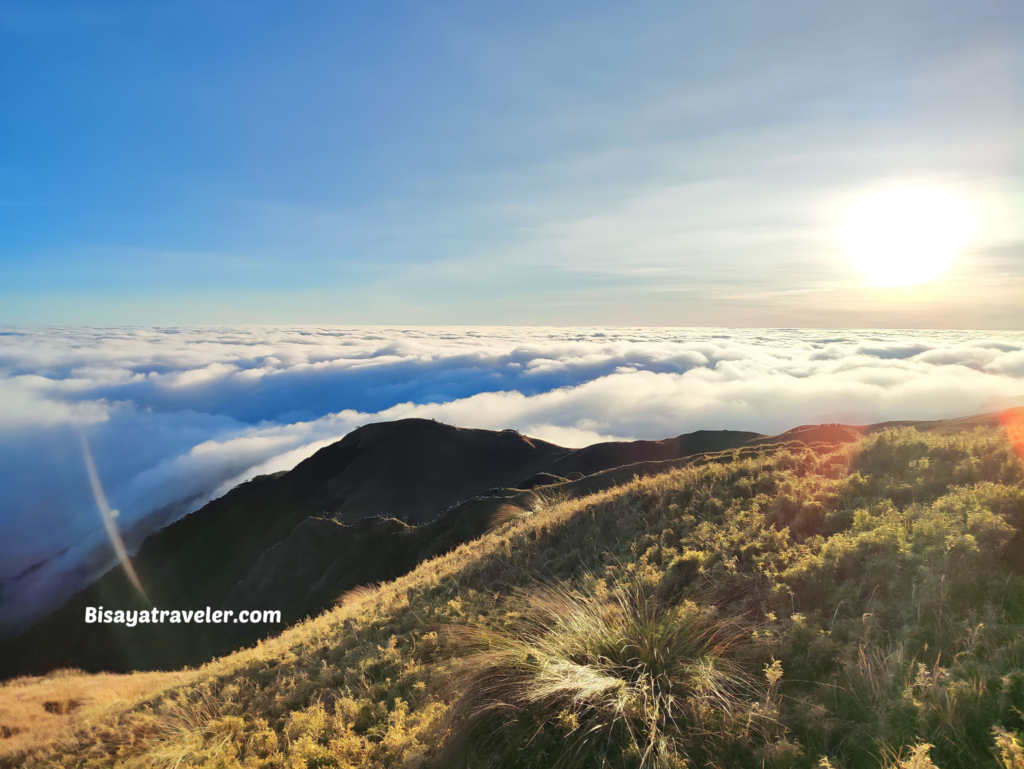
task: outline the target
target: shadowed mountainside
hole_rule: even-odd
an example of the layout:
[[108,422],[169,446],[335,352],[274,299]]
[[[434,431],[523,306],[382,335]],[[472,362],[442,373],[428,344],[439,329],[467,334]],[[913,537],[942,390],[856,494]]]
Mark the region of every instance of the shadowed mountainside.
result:
[[[289,472],[255,478],[146,539],[132,561],[150,600],[139,597],[119,567],[113,569],[23,634],[0,645],[0,675],[70,665],[93,669],[123,670],[173,666],[201,660],[240,643],[237,628],[161,627],[116,628],[83,622],[85,606],[115,607],[120,609],[221,607],[232,588],[247,575],[264,553],[287,538],[291,531],[306,518],[329,516],[346,525],[368,516],[399,518],[412,523],[432,518],[459,500],[539,471],[547,463],[570,450],[512,432],[459,429],[424,419],[367,425],[311,456]],[[290,605],[270,607],[263,603],[239,608],[281,608],[288,615]],[[264,633],[281,629],[266,625]],[[240,638],[252,640],[251,631]]]
[[[0,645],[0,677],[70,666],[91,670],[167,669],[199,663],[282,629],[280,625],[150,625],[85,624],[83,619],[86,606],[130,609],[280,609],[286,624],[323,611],[342,592],[358,585],[394,579],[424,560],[481,535],[505,509],[523,509],[551,499],[581,496],[733,450],[738,457],[754,454],[764,445],[831,446],[855,440],[877,427],[804,426],[772,438],[741,431],[701,431],[661,441],[609,442],[573,451],[509,431],[464,430],[428,420],[411,419],[362,427],[286,472],[254,479],[146,539],[133,561],[148,597],[137,595],[120,568],[113,569],[26,632]],[[947,432],[997,421],[995,416],[919,424],[919,429]]]
[[[290,579],[305,584],[313,601],[327,582],[391,563],[408,572],[394,580],[345,592],[339,606],[262,643],[193,670],[112,678],[65,672],[0,686],[0,721],[21,745],[0,758],[1,767],[166,766],[436,766],[487,769],[720,766],[740,769],[838,767],[850,769],[1009,769],[1021,766],[1024,701],[1021,640],[1024,627],[1024,411],[993,430],[971,419],[889,429],[820,424],[721,451],[612,467],[570,481],[542,470],[527,477],[534,489],[493,488],[416,527],[393,519],[342,524],[329,518],[307,518],[256,563],[247,590],[264,597]],[[49,723],[37,728],[23,709],[48,713]]]
[[763,437],[756,433],[727,430],[715,431],[701,430],[672,438],[656,441],[610,442],[600,443],[579,449],[557,459],[546,468],[547,472],[559,476],[567,477],[576,472],[588,475],[615,467],[642,462],[669,460],[696,454],[726,450]]

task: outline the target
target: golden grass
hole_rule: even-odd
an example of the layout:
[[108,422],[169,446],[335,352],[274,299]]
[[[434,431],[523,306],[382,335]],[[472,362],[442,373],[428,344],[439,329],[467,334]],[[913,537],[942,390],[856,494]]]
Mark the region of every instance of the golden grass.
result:
[[931,751],[935,746],[929,743],[918,743],[907,750],[898,752],[890,751],[883,753],[884,769],[938,769],[931,759]]
[[[491,682],[478,663],[496,663],[501,687],[494,728],[529,735],[513,755],[477,742],[472,767],[549,769],[561,748],[582,748],[564,761],[596,766],[603,755],[623,766],[681,766],[690,755],[697,765],[748,769],[875,768],[1022,769],[1017,716],[1024,672],[1024,578],[1000,558],[1024,520],[1024,472],[1002,437],[983,434],[925,439],[910,432],[883,435],[827,454],[804,449],[680,468],[586,497],[510,510],[489,532],[376,589],[357,588],[329,612],[174,680],[170,687],[82,721],[83,707],[70,713],[68,735],[26,743],[29,752],[0,766],[76,767],[433,767],[459,729],[457,720]],[[461,653],[445,654],[444,638],[472,634]],[[750,725],[749,745],[730,746],[718,736],[738,733]],[[718,624],[724,615],[747,630],[742,639]],[[596,726],[605,739],[580,741],[583,731]]]
[[102,673],[88,674],[81,671],[64,669],[53,672],[44,677],[20,677],[0,684],[0,753],[14,753],[60,737],[89,722],[105,717],[114,710],[130,708],[139,701],[171,686],[185,683],[191,678],[189,671],[169,672],[145,672],[122,675]]
[[344,607],[357,604],[370,599],[377,594],[380,588],[380,583],[371,583],[369,584],[359,585],[346,591],[335,600],[335,605],[339,607]]
[[997,727],[993,729],[998,755],[998,759],[1002,769],[1024,769],[1024,746],[1016,735],[1010,733],[1004,729]]
[[717,610],[688,601],[675,605],[662,603],[652,589],[632,581],[610,588],[592,577],[584,587],[556,584],[514,592],[510,601],[519,609],[514,627],[496,630],[483,626],[456,626],[449,630],[450,649],[459,660],[452,671],[457,701],[453,716],[453,736],[449,738],[450,756],[468,751],[515,752],[530,736],[509,725],[529,724],[528,731],[557,724],[565,738],[558,753],[549,755],[552,766],[576,766],[606,752],[617,732],[640,767],[675,767],[706,758],[693,754],[732,740],[748,741],[761,730],[771,708],[768,692],[729,658],[749,637],[750,629],[718,616]]

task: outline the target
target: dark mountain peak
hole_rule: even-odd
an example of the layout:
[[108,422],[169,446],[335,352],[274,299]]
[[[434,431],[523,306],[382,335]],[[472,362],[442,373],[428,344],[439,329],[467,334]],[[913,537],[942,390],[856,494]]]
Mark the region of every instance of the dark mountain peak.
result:
[[[438,502],[429,491],[422,505],[405,495],[392,501],[401,502],[400,510],[389,503],[379,509],[377,489],[371,494],[377,502],[368,508],[358,507],[361,503],[357,489],[378,483],[396,486],[414,481],[431,486],[430,478],[439,474],[455,481],[461,496],[471,485],[477,492],[479,485],[472,477],[482,471],[487,477],[498,476],[498,483],[510,482],[504,476],[525,465],[530,468],[552,458],[569,453],[568,449],[509,430],[496,431],[457,427],[430,419],[410,418],[364,425],[304,460],[283,477],[283,485],[308,498],[320,501],[338,516],[346,520],[354,520],[353,515],[384,514],[400,518],[420,520],[425,509],[435,512],[455,502],[459,497]],[[462,465],[463,484],[451,477],[456,465]],[[424,488],[416,488],[421,497]]]
[[407,419],[361,427],[334,446],[322,450],[310,460],[333,448],[347,463],[343,472],[333,473],[316,493],[337,519],[350,522],[359,517],[376,514],[412,521],[425,521],[459,501],[494,486],[510,486],[519,478],[538,472],[553,460],[567,454],[570,450],[511,431],[496,431],[456,427],[425,419]]
[[566,477],[575,472],[589,475],[613,468],[642,462],[663,461],[701,453],[722,451],[738,447],[750,441],[766,437],[757,433],[731,430],[700,430],[671,438],[652,441],[619,441],[594,444],[574,451],[550,464],[545,470],[553,474]]
[[777,444],[795,442],[800,442],[804,444],[821,443],[832,444],[854,442],[868,432],[869,428],[861,426],[855,426],[837,423],[826,423],[817,425],[802,425],[772,437],[760,437],[750,442],[754,444]]
[[398,420],[372,423],[358,427],[342,439],[343,443],[363,444],[369,442],[373,444],[413,441],[486,441],[508,445],[521,444],[528,448],[563,452],[568,450],[561,447],[538,439],[525,436],[513,429],[494,430],[454,426],[431,419],[417,418],[407,418]]
[[[804,425],[771,438],[756,433],[730,430],[702,430],[662,440],[600,443],[573,451],[508,430],[496,431],[455,427],[423,418],[366,424],[306,459],[289,472],[257,477],[146,539],[133,561],[150,600],[161,609],[280,607],[287,623],[322,610],[344,589],[401,575],[423,560],[481,535],[505,506],[529,506],[537,493],[528,489],[551,487],[557,495],[580,496],[695,462],[722,461],[744,451],[758,454],[758,446],[797,444],[820,446],[844,444],[882,426],[861,427],[838,424]],[[127,628],[82,622],[84,606],[147,608],[120,568],[115,568],[22,635],[0,645],[0,675],[40,672],[62,666],[118,670],[197,664],[258,637],[237,635],[242,630],[209,626]],[[967,419],[910,424],[922,430],[948,431],[998,423],[999,414]]]

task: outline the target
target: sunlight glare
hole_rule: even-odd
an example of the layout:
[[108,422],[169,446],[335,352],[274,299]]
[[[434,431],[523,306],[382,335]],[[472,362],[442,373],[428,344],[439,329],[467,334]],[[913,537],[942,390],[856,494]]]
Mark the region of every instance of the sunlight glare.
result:
[[119,515],[119,511],[111,509],[99,478],[98,472],[84,432],[80,432],[79,437],[87,473],[92,491],[109,539],[128,579],[142,597],[149,600],[133,566],[114,519]]
[[937,187],[905,187],[886,190],[863,196],[849,207],[841,229],[840,237],[851,263],[874,286],[905,286],[936,280],[952,265],[958,254],[972,239],[976,230],[976,219],[973,209],[963,198]]

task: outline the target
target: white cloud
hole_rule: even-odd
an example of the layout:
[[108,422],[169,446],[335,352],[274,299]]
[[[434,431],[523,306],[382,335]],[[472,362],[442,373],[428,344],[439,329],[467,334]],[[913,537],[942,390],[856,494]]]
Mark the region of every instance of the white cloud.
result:
[[51,393],[65,388],[43,377],[33,376],[20,376],[0,380],[0,427],[46,427],[62,424],[72,424],[83,425],[103,421],[107,418],[107,403],[102,400],[90,400],[79,402],[70,402],[52,397]]
[[[256,327],[235,329],[22,329],[0,336],[0,491],[7,503],[0,515],[0,558],[6,579],[68,546],[70,551],[46,571],[34,580],[36,605],[47,605],[81,583],[85,546],[100,526],[70,433],[81,428],[89,435],[107,493],[128,526],[156,508],[189,497],[193,507],[258,474],[284,470],[363,423],[416,416],[471,427],[509,429],[571,447],[609,439],[663,438],[698,429],[743,429],[772,434],[807,422],[949,418],[1019,401],[1024,394],[1024,333],[684,329]],[[14,603],[22,612],[28,602],[8,583],[19,597]]]

